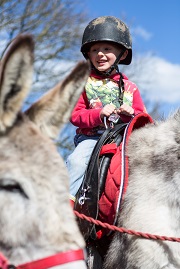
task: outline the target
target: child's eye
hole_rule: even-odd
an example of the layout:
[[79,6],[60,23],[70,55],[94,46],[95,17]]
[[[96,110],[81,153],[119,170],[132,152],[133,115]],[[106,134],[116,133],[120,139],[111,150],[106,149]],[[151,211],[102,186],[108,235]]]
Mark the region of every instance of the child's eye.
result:
[[107,47],[106,46],[105,51],[111,50],[111,48]]

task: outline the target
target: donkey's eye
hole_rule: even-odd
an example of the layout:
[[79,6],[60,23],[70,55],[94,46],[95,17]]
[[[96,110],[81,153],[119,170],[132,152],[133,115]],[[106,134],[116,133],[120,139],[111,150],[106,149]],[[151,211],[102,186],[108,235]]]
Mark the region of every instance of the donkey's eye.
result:
[[0,179],[0,191],[4,191],[9,192],[18,193],[22,195],[26,198],[28,199],[28,197],[26,193],[25,193],[23,189],[20,185],[20,184],[15,181],[16,180],[6,179]]

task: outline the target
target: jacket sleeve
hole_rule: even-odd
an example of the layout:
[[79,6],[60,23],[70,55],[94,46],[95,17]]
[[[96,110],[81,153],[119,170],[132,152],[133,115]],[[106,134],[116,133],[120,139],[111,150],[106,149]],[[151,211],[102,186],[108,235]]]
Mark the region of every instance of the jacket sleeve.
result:
[[70,120],[72,124],[80,128],[92,128],[100,125],[102,122],[100,115],[101,108],[94,109],[90,109],[89,106],[85,91],[81,94],[81,95],[71,115],[71,119]]
[[137,87],[135,91],[134,90],[133,102],[132,106],[134,110],[134,113],[135,115],[141,112],[147,113],[146,107],[145,106],[141,97],[140,92]]

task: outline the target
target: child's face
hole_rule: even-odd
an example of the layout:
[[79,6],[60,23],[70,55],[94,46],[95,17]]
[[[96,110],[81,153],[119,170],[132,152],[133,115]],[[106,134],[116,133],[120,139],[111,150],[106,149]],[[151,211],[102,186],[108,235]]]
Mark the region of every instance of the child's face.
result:
[[[91,46],[90,50],[88,54],[89,58],[96,69],[97,69],[102,72],[104,71],[108,71],[110,68],[114,63],[118,55],[120,54],[121,50],[119,47],[114,44],[107,42],[98,42]],[[127,54],[126,53],[128,52],[125,52],[121,58],[121,59],[125,58]],[[112,73],[117,71],[114,70]]]

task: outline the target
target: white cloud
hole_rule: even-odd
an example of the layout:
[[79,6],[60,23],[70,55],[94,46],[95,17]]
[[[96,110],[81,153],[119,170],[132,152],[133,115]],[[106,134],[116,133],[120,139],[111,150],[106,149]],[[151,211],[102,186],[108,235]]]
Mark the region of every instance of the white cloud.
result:
[[140,26],[136,26],[138,27],[132,29],[132,33],[136,36],[140,36],[141,37],[146,41],[150,40],[153,35],[153,34],[149,32],[144,28]]
[[164,59],[157,57],[152,57],[150,61],[147,65],[144,66],[144,72],[146,69],[146,75],[149,71],[150,78],[150,82],[146,86],[146,90],[148,91],[148,95],[151,100],[156,101],[160,101],[165,102],[171,104],[180,102],[180,65],[176,64],[173,64],[169,62]]

